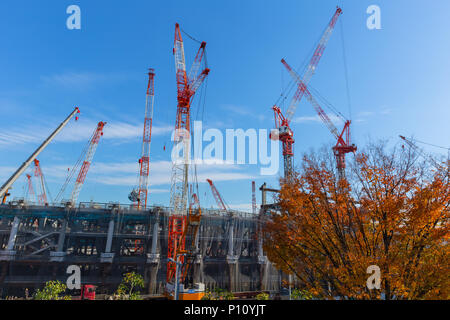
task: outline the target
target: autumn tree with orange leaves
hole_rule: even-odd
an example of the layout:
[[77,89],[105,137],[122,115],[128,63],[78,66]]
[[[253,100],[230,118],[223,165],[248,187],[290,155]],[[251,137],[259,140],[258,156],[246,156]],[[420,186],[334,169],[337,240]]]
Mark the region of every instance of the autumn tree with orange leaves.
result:
[[[362,152],[348,159],[346,179],[338,181],[332,153],[324,150],[320,153],[312,153],[304,157],[299,172],[291,183],[283,183],[278,199],[280,211],[269,216],[265,224],[264,248],[270,261],[286,273],[294,275],[304,288],[316,297],[322,299],[449,299],[450,277],[449,252],[449,211],[450,207],[449,164],[445,162],[438,168],[433,167],[408,147],[398,146],[388,151],[382,142],[371,144]],[[372,265],[379,266],[381,273],[381,288],[369,290],[365,284],[369,276],[366,269]]]

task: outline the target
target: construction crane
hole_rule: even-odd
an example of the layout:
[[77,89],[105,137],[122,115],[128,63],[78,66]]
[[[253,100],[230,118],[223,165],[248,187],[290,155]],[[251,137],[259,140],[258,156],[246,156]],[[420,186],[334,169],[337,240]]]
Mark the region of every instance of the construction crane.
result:
[[[46,147],[54,138],[67,124],[76,114],[80,112],[77,106],[70,114],[49,136],[33,153],[14,173],[4,184],[0,189],[0,196],[2,199],[2,203],[5,203],[8,191],[17,179],[28,167],[34,160]],[[75,120],[79,119],[75,116]]]
[[[187,233],[192,229],[190,224],[193,220],[186,216],[186,209],[188,193],[188,175],[190,152],[190,111],[191,103],[197,90],[203,82],[209,73],[210,69],[205,66],[202,71],[199,71],[205,54],[206,42],[201,42],[200,47],[197,52],[189,73],[186,72],[186,67],[183,43],[180,26],[176,22],[173,52],[175,60],[177,91],[177,109],[174,136],[173,137],[175,151],[183,150],[183,156],[181,160],[173,160],[172,165],[170,203],[173,211],[169,219],[168,248],[167,279],[166,293],[172,298],[177,298],[178,289],[178,282],[177,271],[179,262],[186,271],[186,266],[184,257],[189,254],[185,246]],[[185,292],[181,294],[182,299],[196,299],[201,297],[204,293],[204,284],[197,284],[193,294]],[[198,201],[198,197],[195,201],[191,200],[191,206]]]
[[357,148],[355,145],[350,143],[350,125],[351,121],[344,118],[339,112],[335,114],[344,121],[344,127],[340,134],[331,120],[312,95],[308,89],[302,82],[300,77],[287,63],[283,58],[281,61],[295,81],[297,82],[298,86],[314,108],[320,118],[337,140],[336,144],[333,148],[333,152],[335,156],[339,180],[345,178],[345,154],[352,152],[356,152]]
[[32,199],[36,197],[34,190],[31,178],[33,177],[29,174],[26,174],[27,182],[27,187],[25,196],[25,200],[27,201],[34,202],[32,201],[37,199]]
[[149,77],[148,82],[146,96],[146,102],[144,124],[142,148],[141,158],[139,160],[139,184],[138,191],[134,190],[130,193],[129,198],[133,202],[133,206],[138,210],[147,206],[148,188],[149,165],[152,128],[154,101],[154,78],[155,76],[154,69],[150,68],[148,74]]
[[[443,166],[436,161],[433,157],[424,152],[421,148],[417,146],[415,142],[423,143],[426,144],[431,145],[431,144],[409,139],[401,135],[399,135],[400,138],[407,143],[410,147],[411,148],[420,154],[424,158],[432,164],[435,168],[439,170],[443,168]],[[441,147],[441,146],[432,145],[432,146],[444,149],[450,154],[450,148]]]
[[274,112],[275,120],[276,134],[271,134],[270,139],[278,139],[282,142],[284,162],[284,178],[288,181],[292,179],[293,171],[293,145],[294,141],[293,136],[293,132],[290,127],[290,123],[312,77],[316,70],[318,64],[321,58],[332,33],[336,23],[342,11],[338,6],[335,12],[321,37],[310,61],[302,77],[302,85],[298,87],[284,116],[279,107],[275,105],[272,108]]
[[226,205],[219,192],[213,183],[213,181],[209,179],[206,179],[206,180],[210,186],[213,196],[217,204],[221,210],[229,215],[231,215],[231,212],[228,206]]
[[44,176],[40,165],[40,161],[36,159],[34,161],[34,174],[37,179],[38,179],[39,183],[38,182],[40,192],[37,194],[38,204],[41,205],[48,205],[46,186]]
[[55,199],[55,201],[59,200],[64,193],[66,188],[74,174],[78,169],[81,163],[81,167],[78,173],[71,195],[70,202],[69,200],[70,205],[75,206],[80,192],[84,183],[87,174],[98,145],[100,138],[103,134],[103,129],[107,122],[99,122],[94,132],[89,140],[87,145],[77,162],[72,169],[67,178],[60,191]]

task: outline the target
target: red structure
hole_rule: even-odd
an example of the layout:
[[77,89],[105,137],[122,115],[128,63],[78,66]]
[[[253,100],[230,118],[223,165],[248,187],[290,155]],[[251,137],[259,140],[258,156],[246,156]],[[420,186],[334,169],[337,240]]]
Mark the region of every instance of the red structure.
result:
[[47,195],[45,186],[45,182],[39,160],[35,159],[34,162],[35,167],[34,174],[37,179],[38,179],[40,188],[40,192],[37,196],[38,201],[39,205],[48,205]]
[[216,202],[220,209],[224,211],[225,213],[228,212],[229,212],[229,208],[226,205],[221,196],[219,192],[216,188],[212,181],[213,180],[207,179],[208,184],[209,183],[213,196],[214,197]]
[[139,160],[139,185],[137,195],[134,197],[132,197],[134,203],[134,207],[138,210],[142,208],[146,208],[147,204],[148,190],[149,162],[150,156],[150,148],[151,140],[154,102],[154,78],[155,76],[154,69],[149,69],[148,76],[149,76],[146,95],[146,103],[143,134],[142,151],[141,157]]
[[[175,145],[182,144],[185,146],[184,155],[184,161],[181,163],[173,162],[172,166],[171,189],[171,198],[170,203],[173,208],[173,214],[169,219],[168,248],[168,257],[176,261],[180,261],[184,263],[184,256],[177,256],[181,253],[186,253],[185,242],[186,234],[185,230],[191,229],[189,225],[190,220],[186,218],[186,211],[188,188],[188,163],[190,131],[190,110],[192,100],[197,90],[203,82],[209,73],[210,69],[206,67],[200,72],[200,67],[205,55],[206,42],[202,42],[189,72],[186,72],[186,67],[183,41],[179,24],[175,24],[175,35],[173,52],[175,60],[177,91],[177,109],[175,126],[174,141]],[[167,266],[167,282],[173,284],[176,282],[174,278],[176,266],[174,262],[168,261]]]
[[333,148],[333,150],[336,160],[339,177],[339,179],[345,178],[345,155],[350,152],[354,152],[358,149],[354,144],[350,144],[350,125],[351,121],[344,118],[339,114],[336,114],[341,117],[345,124],[343,129],[340,134],[331,120],[303,83],[302,82],[299,76],[287,63],[283,58],[282,63],[287,69],[291,75],[297,82],[298,86],[309,101],[314,108],[320,118],[337,140],[336,144]]
[[290,127],[290,123],[298,105],[301,100],[322,56],[339,16],[342,12],[341,8],[337,7],[336,11],[330,21],[317,46],[298,87],[292,99],[291,103],[284,116],[279,107],[273,105],[273,109],[275,118],[275,126],[278,131],[277,135],[271,135],[271,139],[279,139],[282,143],[283,147],[284,167],[284,176],[287,180],[291,179],[293,171],[293,151],[292,147],[294,142],[292,129]]
[[85,180],[88,171],[96,150],[101,136],[103,135],[103,129],[107,122],[99,122],[96,129],[93,134],[88,144],[88,148],[86,154],[85,152],[84,160],[76,180],[74,188],[71,195],[71,203],[76,204],[78,197]]
[[28,174],[26,174],[27,180],[27,190],[25,198],[26,200],[30,199],[28,200],[32,201],[36,199],[32,199],[35,197],[35,194],[31,178],[32,178],[32,176]]

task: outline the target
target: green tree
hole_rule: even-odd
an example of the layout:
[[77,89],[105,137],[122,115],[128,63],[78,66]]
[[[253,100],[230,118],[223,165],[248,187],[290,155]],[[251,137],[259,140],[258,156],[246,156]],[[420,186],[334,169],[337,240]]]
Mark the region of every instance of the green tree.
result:
[[291,297],[294,300],[311,300],[313,299],[313,295],[309,292],[307,290],[303,290],[295,288],[295,289],[292,290]]
[[202,299],[203,300],[232,300],[235,298],[232,292],[227,291],[223,289],[217,288],[215,288],[214,291],[207,290],[205,294]]
[[144,280],[141,275],[134,272],[126,273],[123,278],[121,283],[116,291],[116,295],[117,299],[122,300],[141,300],[140,291],[137,291],[138,288],[144,288]]
[[34,295],[34,299],[37,300],[71,300],[71,297],[66,295],[60,296],[62,294],[66,291],[67,288],[66,285],[59,281],[50,281],[46,282],[45,287],[41,290],[38,289]]
[[269,300],[269,294],[263,292],[261,293],[256,296],[256,300]]

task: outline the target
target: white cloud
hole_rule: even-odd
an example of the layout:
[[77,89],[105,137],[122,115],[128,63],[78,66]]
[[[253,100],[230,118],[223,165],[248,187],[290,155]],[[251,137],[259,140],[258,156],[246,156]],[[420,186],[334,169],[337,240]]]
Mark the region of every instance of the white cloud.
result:
[[[119,185],[132,186],[136,185],[137,181],[138,163],[93,163],[91,173],[96,176],[91,176],[96,182],[108,185]],[[240,172],[240,167],[236,165],[224,164],[202,164],[197,166],[197,178],[199,183],[205,183],[206,179],[211,178],[215,181],[230,181],[254,179],[252,175]],[[158,161],[150,163],[149,174],[149,186],[170,185],[172,165],[170,161]]]
[[[4,128],[0,129],[0,146],[8,146],[20,144],[35,143],[43,142],[50,134],[54,127],[39,125],[28,125],[21,128]],[[81,120],[81,119],[76,122],[71,122],[55,137],[54,141],[61,142],[69,142],[88,141],[96,128],[98,123],[89,119]],[[119,121],[107,121],[103,131],[102,139],[132,139],[142,137],[143,124],[135,124]],[[153,136],[171,133],[174,127],[168,126],[154,126],[152,129]]]

